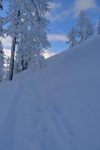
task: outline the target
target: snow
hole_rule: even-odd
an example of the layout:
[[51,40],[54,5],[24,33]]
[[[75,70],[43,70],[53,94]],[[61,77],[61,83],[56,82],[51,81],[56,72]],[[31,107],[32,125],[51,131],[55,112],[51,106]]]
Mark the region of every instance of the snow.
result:
[[92,38],[81,45],[78,45],[71,49],[48,59],[48,66],[45,68],[34,73],[32,69],[26,71],[17,76],[12,82],[5,83],[1,83],[0,88],[0,150],[100,150],[100,36]]

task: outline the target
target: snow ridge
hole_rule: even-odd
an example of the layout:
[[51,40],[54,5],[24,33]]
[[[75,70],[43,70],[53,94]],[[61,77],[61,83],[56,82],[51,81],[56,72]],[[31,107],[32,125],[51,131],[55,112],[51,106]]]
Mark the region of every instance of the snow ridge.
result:
[[0,89],[0,150],[51,150],[100,150],[100,86],[100,51],[99,49],[100,45],[100,37],[98,36],[86,42],[85,43],[60,54],[49,59],[48,60],[48,67],[45,68],[34,73],[31,69],[23,73],[17,77],[13,82],[1,84]]

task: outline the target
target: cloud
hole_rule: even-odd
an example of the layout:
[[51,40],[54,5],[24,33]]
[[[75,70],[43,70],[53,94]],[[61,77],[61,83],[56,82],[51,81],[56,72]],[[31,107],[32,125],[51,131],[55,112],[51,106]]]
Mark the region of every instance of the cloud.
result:
[[52,17],[51,15],[52,18],[52,21],[57,21],[61,22],[64,21],[70,17],[72,17],[72,14],[75,14],[73,12],[73,8],[68,8],[70,9],[62,9],[64,10],[59,13],[60,14],[56,14]]
[[51,41],[59,41],[66,42],[68,39],[66,35],[64,34],[48,34],[48,40]]
[[59,3],[54,2],[50,2],[49,5],[49,7],[50,11],[46,13],[46,17],[52,22],[53,21],[58,20],[59,16],[57,13],[57,11],[62,9],[63,8],[63,4],[59,2]]
[[58,3],[50,2],[49,5],[49,9],[57,9],[62,7],[62,3]]
[[[94,10],[98,8],[97,3],[96,5],[96,0],[75,0],[71,5],[70,3],[70,7],[67,7],[67,3],[65,7],[65,4],[58,4],[58,5],[54,3],[52,3],[51,7],[54,9],[50,11],[52,12],[49,12],[47,16],[48,16],[48,18],[52,21],[50,22],[57,21],[63,21],[69,18],[70,17],[77,17],[77,16],[81,10],[94,9]],[[55,12],[54,10],[55,8]]]
[[96,1],[97,0],[76,0],[74,4],[73,9],[77,16],[77,13],[78,15],[81,10],[85,10],[95,8],[97,8]]
[[57,21],[62,21],[66,19],[70,14],[71,13],[68,9],[67,11],[65,10],[64,10],[59,13],[54,12],[56,13],[50,13],[50,11],[47,15],[48,19],[52,22]]
[[46,59],[50,57],[55,55],[57,53],[52,52],[48,50],[45,50],[44,56]]

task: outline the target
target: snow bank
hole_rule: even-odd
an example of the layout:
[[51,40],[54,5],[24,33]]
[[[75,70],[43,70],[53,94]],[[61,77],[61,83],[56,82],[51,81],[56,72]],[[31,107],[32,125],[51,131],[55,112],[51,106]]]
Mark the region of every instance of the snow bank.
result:
[[96,37],[81,45],[71,49],[58,55],[48,59],[48,67],[35,73],[31,70],[26,71],[19,76],[11,83],[5,83],[0,86],[0,150],[100,150],[100,37]]

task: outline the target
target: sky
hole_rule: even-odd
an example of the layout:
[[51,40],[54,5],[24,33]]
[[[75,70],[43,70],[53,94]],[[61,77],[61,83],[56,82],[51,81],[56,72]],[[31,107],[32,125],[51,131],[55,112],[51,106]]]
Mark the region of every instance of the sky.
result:
[[51,48],[48,50],[51,52],[58,53],[62,51],[67,49],[68,45],[66,43],[67,39],[67,35],[72,26],[74,26],[76,23],[78,15],[81,10],[85,10],[86,14],[90,17],[94,25],[95,25],[98,20],[100,20],[100,0],[55,0],[51,3],[50,4],[50,11],[47,15],[50,20],[50,23],[48,27],[49,27],[48,38],[51,44]]
[[[94,25],[95,25],[98,20],[100,20],[100,0],[52,0],[49,4],[50,11],[46,14],[47,17],[50,22],[48,25],[48,34],[47,32],[49,43],[50,41],[51,46],[46,52],[46,57],[51,56],[62,51],[66,50],[68,47],[68,45],[66,43],[67,39],[67,35],[72,26],[74,26],[76,23],[78,15],[81,10],[85,10],[86,14],[90,17]],[[9,38],[5,40],[4,38],[3,42],[4,44],[6,43],[8,48],[10,45],[10,40]],[[6,1],[5,9],[6,11],[8,0],[4,0],[5,3]]]

